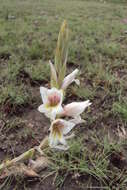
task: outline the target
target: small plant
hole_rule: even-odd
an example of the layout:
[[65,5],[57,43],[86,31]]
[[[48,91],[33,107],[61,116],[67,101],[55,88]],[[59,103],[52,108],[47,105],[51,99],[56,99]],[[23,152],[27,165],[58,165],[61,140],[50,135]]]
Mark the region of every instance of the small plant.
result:
[[120,116],[123,120],[127,122],[127,105],[125,101],[125,103],[115,102],[113,105],[113,110],[114,114],[116,114]]
[[18,113],[20,109],[21,108],[27,105],[28,105],[28,101],[30,100],[29,97],[28,91],[25,89],[23,85],[17,86],[15,86],[11,84],[9,85],[1,88],[2,92],[0,95],[0,105],[3,107],[4,111],[4,112],[9,113],[9,114],[13,112],[14,113]]
[[82,99],[90,97],[92,99],[93,98],[95,94],[95,90],[91,89],[87,87],[84,88],[83,86],[78,87],[76,86],[74,87],[73,87],[70,89],[72,94],[77,96],[78,98]]
[[42,81],[48,81],[49,77],[49,67],[48,67],[49,65],[44,63],[43,65],[42,62],[43,61],[40,61],[34,65],[28,65],[25,69],[25,71],[29,76],[32,81],[33,82],[37,82],[41,83],[40,82],[42,83]]
[[[67,67],[66,66],[67,62],[68,48],[68,29],[66,21],[64,21],[61,28],[59,33],[55,56],[55,64],[49,61],[51,72],[51,90],[44,87],[40,87],[40,91],[43,103],[43,104],[39,106],[38,110],[51,120],[51,125],[49,129],[50,131],[49,137],[45,137],[45,139],[41,142],[39,146],[32,148],[18,157],[15,158],[9,161],[3,162],[0,166],[0,171],[3,171],[7,167],[14,165],[20,161],[20,162],[33,157],[37,150],[41,156],[43,155],[43,149],[47,146],[54,149],[65,150],[69,149],[69,145],[67,144],[66,140],[71,138],[75,135],[66,136],[77,124],[79,124],[85,121],[80,118],[82,113],[87,107],[91,105],[90,100],[79,102],[73,102],[63,106],[63,101],[65,97],[65,93],[67,88],[70,84],[74,82],[78,85],[80,84],[79,80],[75,78],[80,70],[76,69],[70,74],[66,76]],[[4,93],[2,98],[0,98],[2,101],[4,97],[4,102],[14,102],[15,104],[22,105],[25,101],[20,93],[16,91],[16,87],[11,89],[4,89]],[[25,170],[27,176],[39,176],[35,171],[36,166],[38,169],[38,161],[40,164],[40,160],[31,160],[31,163],[28,163],[32,166],[30,168],[24,165],[18,166],[15,169],[19,170],[15,172],[22,174]],[[48,164],[49,162],[45,156],[40,157],[42,165],[44,164]],[[62,118],[63,117],[71,117],[69,121]],[[6,176],[10,175],[7,172],[5,175]],[[13,174],[14,173],[14,169],[13,170]],[[79,155],[79,150],[78,153]]]
[[29,55],[29,57],[33,60],[38,58],[42,58],[42,50],[41,46],[38,41],[33,41],[31,46],[28,51]]
[[[43,103],[43,104],[39,106],[38,110],[42,113],[44,113],[51,121],[49,140],[49,144],[51,148],[54,148],[64,150],[68,149],[69,147],[67,144],[66,140],[68,137],[67,135],[74,127],[76,125],[83,122],[80,115],[87,107],[91,105],[90,101],[89,100],[81,102],[73,102],[64,106],[62,105],[65,97],[65,92],[68,86],[73,82],[74,82],[79,85],[80,83],[78,79],[76,79],[76,77],[79,71],[80,70],[76,69],[70,74],[66,76],[65,77],[67,68],[66,66],[67,62],[68,48],[68,29],[66,21],[64,21],[61,27],[59,34],[58,39],[55,56],[55,64],[52,64],[51,60],[50,62],[49,60],[51,71],[51,89],[48,89],[44,87],[40,87],[40,91]],[[67,116],[73,118],[68,121],[60,118],[64,116],[65,117]]]

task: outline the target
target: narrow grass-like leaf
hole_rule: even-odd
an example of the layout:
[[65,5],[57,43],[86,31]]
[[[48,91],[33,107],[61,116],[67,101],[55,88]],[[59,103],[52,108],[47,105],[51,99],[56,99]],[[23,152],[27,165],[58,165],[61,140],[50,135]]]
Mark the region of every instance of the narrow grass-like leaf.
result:
[[58,79],[58,86],[61,87],[61,85],[66,73],[66,66],[68,51],[68,30],[67,23],[68,22],[64,21],[61,27],[58,38],[56,50],[55,55],[55,68],[57,73]]

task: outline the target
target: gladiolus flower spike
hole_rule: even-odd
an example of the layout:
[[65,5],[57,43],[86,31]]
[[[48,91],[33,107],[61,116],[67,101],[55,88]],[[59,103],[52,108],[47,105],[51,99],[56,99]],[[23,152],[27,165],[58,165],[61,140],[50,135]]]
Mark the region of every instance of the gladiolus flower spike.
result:
[[[40,92],[42,99],[43,104],[39,106],[38,110],[42,113],[45,114],[46,117],[50,118],[51,124],[50,129],[49,127],[50,132],[49,137],[49,146],[52,148],[63,150],[67,150],[69,147],[66,140],[68,138],[67,134],[78,124],[82,123],[84,121],[81,119],[81,115],[85,110],[85,109],[91,105],[91,103],[89,100],[80,102],[73,102],[63,106],[63,95],[66,90],[68,86],[74,82],[78,85],[80,85],[80,81],[76,78],[80,70],[76,69],[71,73],[66,76],[66,67],[68,51],[68,29],[66,21],[64,21],[60,30],[59,34],[58,39],[55,56],[55,61],[54,65],[51,61],[49,61],[51,73],[51,89],[48,89],[44,87],[40,87]],[[65,117],[70,117],[73,119],[67,120],[59,118],[64,116]]]

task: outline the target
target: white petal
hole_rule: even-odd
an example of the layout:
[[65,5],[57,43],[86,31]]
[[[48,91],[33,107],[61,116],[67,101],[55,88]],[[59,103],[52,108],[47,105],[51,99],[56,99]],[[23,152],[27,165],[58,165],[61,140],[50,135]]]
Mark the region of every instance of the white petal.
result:
[[76,125],[79,124],[84,123],[86,121],[80,118],[82,117],[79,116],[75,118],[70,120],[70,122],[72,122],[76,124]]
[[[63,91],[61,90],[55,89],[57,88],[47,89],[43,87],[40,87],[40,90],[43,102],[43,107],[42,105],[37,109],[42,113],[43,113],[49,118],[52,120],[53,120],[56,118],[56,114],[57,115],[63,111],[63,109],[61,105],[63,100]],[[49,95],[52,99],[52,96],[55,96],[53,95],[58,96],[58,105],[55,105],[54,106],[50,104],[50,102]],[[57,104],[57,102],[55,103]]]
[[64,115],[74,117],[75,118],[79,116],[87,107],[91,105],[91,102],[90,104],[89,100],[82,102],[75,102],[68,104],[64,107]]
[[56,117],[56,112],[52,111],[54,112],[49,113],[51,114],[49,115],[51,120],[54,121]]
[[51,109],[53,110],[49,112],[51,112],[50,116],[51,120],[55,120],[56,116],[60,114],[62,111],[63,113],[63,109],[61,105],[59,105],[54,108]]
[[54,110],[58,116],[61,112],[63,112],[63,107],[60,105],[58,105]]
[[[73,122],[67,121],[62,119],[58,119],[54,121],[51,124],[51,126],[49,130],[50,130],[49,141],[50,146],[53,147],[57,146],[57,145],[61,144],[65,146],[67,146],[66,137],[63,136],[65,135],[71,131],[72,129],[76,124]],[[58,122],[58,126],[57,124]]]
[[64,145],[66,145],[67,144],[65,139],[64,138],[63,134],[61,130],[60,129],[58,134],[56,130],[55,132],[56,129],[54,127],[56,126],[54,125],[57,121],[57,120],[54,122],[52,122],[50,129],[49,142],[50,146],[55,146],[60,143]]
[[63,113],[63,109],[61,105],[55,106],[57,107],[52,108],[48,107],[50,108],[45,108],[44,104],[41,108],[40,105],[38,109],[41,113],[44,113],[46,117],[50,118],[53,122],[58,114],[59,115],[62,111]]
[[47,93],[48,96],[51,96],[55,94],[59,96],[60,97],[60,101],[59,104],[62,104],[63,98],[63,91],[61,90],[56,89],[58,88],[53,87],[53,88],[48,90]]
[[46,108],[44,104],[43,104],[39,106],[38,109],[39,112],[44,113],[44,115],[52,120],[54,120],[56,115],[53,117],[52,112],[51,113],[50,109]]
[[57,76],[55,68],[51,61],[49,61],[51,72],[53,78],[57,83]]
[[46,110],[44,114],[45,114],[46,117],[52,120],[54,120],[54,118],[51,113],[50,111]]
[[50,89],[48,89],[48,95],[51,95],[55,93],[59,95],[63,94],[62,93],[62,90],[58,90],[58,89],[54,87]]
[[38,107],[38,111],[42,113],[45,113],[46,110],[44,104],[43,104]]
[[61,105],[63,101],[63,92],[64,91],[60,90],[59,89],[60,101],[59,105]]
[[56,117],[57,113],[55,108],[55,111],[54,109],[49,113],[50,119],[54,121]]
[[40,91],[43,103],[46,104],[48,100],[47,95],[48,89],[44,87],[40,87]]
[[53,109],[47,108],[46,109],[45,108],[43,112],[40,113],[44,113],[46,117],[52,120],[55,120],[56,114],[55,112],[51,111]]
[[62,145],[58,145],[50,147],[58,150],[64,150],[65,151],[69,149],[69,148],[68,144],[67,146]]
[[74,81],[79,87],[80,83],[79,79],[75,79]]
[[82,116],[79,115],[73,119],[70,120],[70,122],[72,122],[76,124],[77,125],[78,124],[85,123],[85,120],[80,117]]
[[70,119],[70,121],[67,121],[63,119],[55,119],[57,120],[53,121],[49,130],[52,131],[53,125],[57,123],[58,122],[60,122],[63,127],[61,127],[61,132],[64,136],[65,135],[70,132],[75,125],[76,125],[73,121],[72,119],[72,123]]
[[64,127],[60,129],[63,131],[60,131],[64,134],[62,135],[65,135],[71,131],[76,124],[73,122],[67,121],[63,119],[58,119],[54,121],[59,122],[61,122],[63,126]]
[[79,71],[78,69],[75,69],[73,72],[65,77],[62,85],[62,89],[65,90],[71,83],[75,81],[75,78]]
[[63,135],[59,140],[60,143],[64,145],[67,145],[67,143]]
[[57,135],[54,139],[54,135],[53,137],[52,132],[50,132],[49,139],[49,145],[52,147],[57,145],[59,141],[58,140]]

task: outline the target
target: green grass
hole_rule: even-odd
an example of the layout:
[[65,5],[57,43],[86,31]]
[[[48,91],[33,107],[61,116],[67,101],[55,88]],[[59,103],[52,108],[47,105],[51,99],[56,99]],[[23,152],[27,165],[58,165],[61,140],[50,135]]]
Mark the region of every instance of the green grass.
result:
[[72,94],[73,95],[77,97],[82,100],[85,99],[91,99],[92,100],[93,99],[96,92],[94,92],[96,91],[91,89],[91,88],[83,86],[78,86],[80,87],[75,86],[74,88],[74,86],[70,89]]
[[[46,151],[47,156],[52,160],[53,164],[50,165],[50,172],[54,172],[56,173],[55,178],[56,185],[61,188],[67,178],[71,175],[73,180],[74,177],[76,179],[74,180],[79,180],[79,183],[82,188],[83,183],[80,180],[80,176],[86,176],[88,177],[86,183],[85,182],[85,187],[89,187],[91,182],[91,178],[95,180],[98,184],[100,188],[102,187],[106,187],[106,189],[111,189],[116,187],[117,189],[117,184],[115,184],[115,178],[113,183],[114,173],[117,169],[118,169],[117,173],[117,175],[121,175],[123,171],[117,168],[115,166],[111,167],[112,163],[111,162],[111,158],[113,154],[119,154],[121,150],[121,143],[117,143],[116,141],[109,142],[109,141],[108,137],[104,136],[106,137],[102,140],[98,138],[91,138],[91,143],[95,144],[94,145],[93,148],[96,144],[96,150],[98,151],[94,152],[92,149],[88,149],[87,145],[83,143],[83,137],[81,138],[77,138],[74,140],[70,142],[70,148],[68,151],[64,152],[59,152],[55,151],[47,150]],[[120,178],[121,182],[119,184],[120,187],[126,187],[126,182],[125,177],[123,180],[123,174]],[[124,174],[126,175],[126,171]],[[77,177],[74,176],[77,175]]]
[[25,68],[25,72],[28,73],[29,76],[34,83],[34,81],[47,82],[49,79],[49,75],[50,71],[48,62],[42,62],[42,60],[39,61],[33,65],[29,65]]
[[29,95],[30,93],[27,89],[26,90],[24,85],[17,86],[13,85],[9,85],[5,87],[2,87],[1,89],[2,93],[0,95],[0,102],[1,106],[5,112],[9,113],[7,114],[12,114],[14,112],[15,114],[19,112],[20,112],[20,108],[26,107],[26,106],[30,105],[30,97]]
[[115,102],[113,105],[113,111],[116,115],[120,115],[118,116],[120,117],[125,121],[127,122],[127,105],[126,101],[122,103],[120,102]]
[[[70,41],[69,47],[68,64],[69,71],[75,68],[80,69],[80,74],[79,78],[81,82],[81,86],[71,85],[67,93],[68,101],[79,101],[89,99],[92,101],[91,109],[82,116],[87,120],[85,124],[76,130],[80,138],[75,139],[70,142],[71,148],[66,152],[56,152],[47,150],[47,154],[54,162],[50,169],[55,172],[56,178],[55,183],[57,187],[63,187],[68,175],[70,179],[79,174],[83,179],[87,178],[88,184],[82,182],[82,186],[95,186],[94,179],[101,188],[104,185],[111,189],[126,189],[126,170],[120,169],[115,166],[111,163],[111,155],[115,153],[126,152],[126,148],[127,143],[123,144],[119,142],[119,138],[117,134],[117,125],[124,126],[126,131],[127,111],[126,99],[127,85],[127,51],[126,47],[127,41],[127,24],[123,23],[123,19],[127,19],[127,8],[125,5],[126,1],[122,0],[88,0],[37,0],[26,1],[16,0],[1,0],[0,5],[0,115],[6,120],[10,122],[2,129],[9,133],[18,126],[23,125],[21,120],[15,120],[15,116],[18,112],[22,118],[22,113],[28,114],[24,108],[30,109],[38,105],[41,100],[40,96],[36,92],[39,86],[50,85],[49,77],[50,77],[48,60],[54,61],[54,56],[58,33],[62,22],[65,18],[68,21]],[[23,131],[22,136],[29,135],[29,131]],[[112,141],[107,140],[107,134],[112,137]],[[85,135],[88,135],[88,139],[85,142]],[[22,189],[26,186],[19,188],[17,183],[16,188]],[[94,143],[94,150],[90,149]],[[100,136],[95,137],[99,132]],[[104,137],[101,141],[99,137]],[[105,134],[104,128],[107,130]],[[80,182],[80,177],[77,178]]]

